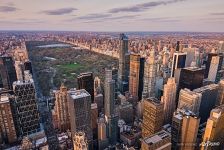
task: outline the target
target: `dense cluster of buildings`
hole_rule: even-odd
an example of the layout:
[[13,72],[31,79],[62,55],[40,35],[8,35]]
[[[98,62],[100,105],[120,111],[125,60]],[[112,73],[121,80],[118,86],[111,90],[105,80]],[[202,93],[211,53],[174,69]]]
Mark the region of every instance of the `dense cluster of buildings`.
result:
[[[56,134],[56,138],[53,149],[90,150],[94,149],[123,150],[133,150],[137,149],[148,150],[169,150],[173,149],[178,150],[193,150],[224,149],[224,71],[223,67],[224,43],[220,42],[218,46],[210,52],[204,53],[197,47],[185,45],[178,41],[174,44],[165,44],[159,41],[159,45],[148,46],[147,49],[142,49],[138,52],[138,47],[144,47],[141,42],[137,44],[133,47],[133,41],[129,42],[128,38],[125,34],[121,34],[117,40],[115,50],[107,48],[114,44],[109,40],[105,41],[96,39],[89,48],[96,47],[100,49],[107,45],[106,49],[113,51],[117,54],[119,65],[115,68],[105,68],[105,78],[103,84],[100,79],[90,72],[81,73],[77,78],[78,86],[69,90],[63,82],[60,89],[54,91],[55,101],[48,117],[43,117],[43,110],[40,109],[40,105],[36,95],[35,81],[32,76],[32,67],[24,44],[9,56],[3,55],[0,58],[0,109],[0,148],[7,148],[13,145],[15,149],[52,149],[50,140],[54,140],[53,136],[49,136],[49,130]],[[77,44],[80,39],[72,38],[67,38],[66,42]],[[52,126],[45,125],[52,122]]]

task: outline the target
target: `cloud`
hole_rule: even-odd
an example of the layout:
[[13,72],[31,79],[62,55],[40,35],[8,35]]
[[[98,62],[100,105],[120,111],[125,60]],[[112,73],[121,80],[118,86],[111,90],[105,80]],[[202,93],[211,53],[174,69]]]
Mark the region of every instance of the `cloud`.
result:
[[0,12],[14,12],[18,10],[16,7],[12,6],[0,6]]
[[46,23],[46,21],[41,20],[27,19],[25,20],[12,20],[14,21],[10,20],[11,21],[7,20],[1,20],[0,23],[3,24],[26,24],[24,25],[29,24],[39,24]]
[[41,12],[46,14],[49,15],[62,15],[71,13],[75,10],[76,10],[78,9],[74,8],[68,7],[70,8],[64,8],[53,10],[48,10]]
[[210,15],[220,16],[224,15],[224,12],[221,12],[217,13],[210,13]]
[[166,5],[175,3],[183,1],[186,1],[184,0],[171,0],[167,1],[158,1],[148,2],[140,4],[134,5],[135,6],[123,7],[110,9],[108,12],[111,13],[129,12],[141,12],[151,8],[156,7],[162,5]]
[[97,14],[90,14],[83,16],[77,18],[79,19],[90,20],[94,19],[98,19],[107,18],[111,16],[111,14],[99,14],[95,13]]
[[178,19],[176,19],[180,17],[174,17],[176,18],[171,17],[157,17],[155,18],[148,18],[140,19],[138,20],[143,21],[158,22],[165,22],[163,23],[172,22],[179,22],[182,20]]

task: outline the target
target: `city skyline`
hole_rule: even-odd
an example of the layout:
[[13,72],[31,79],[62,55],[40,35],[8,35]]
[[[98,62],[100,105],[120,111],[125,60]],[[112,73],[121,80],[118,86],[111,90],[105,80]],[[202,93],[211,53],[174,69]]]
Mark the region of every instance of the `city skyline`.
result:
[[129,0],[121,1],[117,0],[111,1],[95,0],[90,2],[86,0],[68,0],[64,1],[58,0],[53,1],[51,0],[39,1],[19,0],[21,1],[10,0],[6,1],[0,0],[0,30],[31,30],[76,31],[145,31],[163,31],[208,32],[224,32],[223,25],[224,27],[224,12],[222,6],[224,5],[224,1],[220,0],[211,1],[207,0],[202,1],[184,0],[161,0],[157,1],[153,0]]

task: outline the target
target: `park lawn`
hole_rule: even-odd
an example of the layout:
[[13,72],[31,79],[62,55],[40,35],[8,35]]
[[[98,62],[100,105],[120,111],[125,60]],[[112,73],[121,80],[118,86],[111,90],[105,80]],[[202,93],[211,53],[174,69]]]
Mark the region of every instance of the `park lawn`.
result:
[[82,68],[82,65],[77,63],[70,63],[72,64],[68,63],[70,64],[65,64],[57,65],[57,67],[59,70],[61,72],[67,76],[71,76],[71,73],[77,73],[78,70]]

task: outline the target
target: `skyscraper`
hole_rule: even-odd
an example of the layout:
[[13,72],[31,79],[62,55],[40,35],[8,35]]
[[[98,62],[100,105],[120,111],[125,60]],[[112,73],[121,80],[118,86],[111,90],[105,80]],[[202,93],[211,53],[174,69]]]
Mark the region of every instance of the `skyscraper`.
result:
[[175,82],[175,78],[168,78],[167,84],[164,85],[163,95],[161,99],[161,100],[164,105],[164,123],[168,123],[172,120],[173,112],[175,111],[176,103],[176,96],[177,86]]
[[223,58],[223,54],[219,54],[218,56],[213,56],[211,61],[209,70],[208,77],[209,80],[217,83],[217,81],[218,83],[221,77],[221,75],[219,71],[222,69]]
[[158,99],[151,97],[143,100],[144,105],[143,116],[142,134],[143,139],[144,138],[147,137],[158,132],[162,129],[164,114],[163,107],[164,109],[163,103],[158,100]]
[[187,88],[191,90],[193,90],[197,88],[200,88],[203,84],[204,74],[204,70],[202,68],[194,67],[186,67],[188,68],[181,69],[179,84],[179,89],[182,89]]
[[112,80],[112,70],[110,70],[106,69],[106,74],[104,86],[104,102],[105,114],[107,122],[108,128],[108,136],[110,144],[115,144],[117,141],[117,136],[118,128],[117,130],[118,117],[115,113],[115,82],[116,81]]
[[219,44],[219,49],[218,47],[219,53],[224,53],[224,41],[220,41]]
[[185,48],[184,47],[183,52],[186,52],[187,56],[186,54],[186,58],[185,67],[190,67],[192,62],[194,62],[192,61],[196,62],[196,56],[195,58],[196,52],[200,51],[197,49],[199,48]]
[[207,58],[205,72],[205,76],[204,74],[205,78],[209,78],[208,77],[209,72],[212,59],[213,56],[218,56],[218,54],[214,52],[215,53],[211,52],[212,53],[208,53]]
[[[205,132],[203,138],[203,140],[201,150],[206,150],[219,149],[223,149],[224,147],[224,124],[224,105],[220,106],[219,106],[211,110],[210,116],[207,121]],[[208,144],[208,142],[220,143],[217,145],[212,147],[212,146]],[[206,144],[207,143],[207,146]]]
[[130,67],[129,82],[129,91],[132,96],[137,97],[138,97],[139,80],[140,60],[140,55],[135,54],[131,54],[130,57]]
[[177,41],[176,48],[176,52],[179,52],[180,48],[180,41]]
[[98,120],[98,145],[99,149],[105,149],[108,145],[107,130],[107,125],[104,115],[102,118],[101,116]]
[[14,100],[12,96],[7,94],[5,95],[0,95],[0,144],[4,143],[8,143],[10,144],[16,142],[17,138],[17,136],[14,122],[13,113],[11,107],[10,101],[12,101]]
[[186,57],[187,54],[185,53],[179,52],[175,52],[173,56],[172,64],[171,71],[171,77],[174,77],[175,73],[176,68],[177,69],[184,68],[185,67]]
[[128,84],[129,68],[130,56],[128,52],[128,37],[124,34],[120,34],[119,45],[119,65],[118,76],[119,88],[122,93],[123,93],[128,90]]
[[93,74],[90,72],[85,72],[87,73],[82,73],[77,77],[78,85],[78,89],[85,89],[91,96],[91,101],[93,104],[94,100],[94,83]]
[[21,136],[26,136],[37,132],[40,131],[40,126],[38,109],[35,91],[34,83],[32,79],[31,80],[20,82],[22,81],[17,81],[13,83],[13,89],[15,97],[15,99],[14,104],[13,104],[16,115],[16,118],[20,137]]
[[201,102],[201,97],[202,97],[201,93],[198,93],[185,88],[186,89],[181,89],[180,91],[178,103],[178,108],[180,109],[184,109],[192,111],[193,113],[199,115],[199,111]]
[[17,78],[19,81],[23,81],[24,79],[24,66],[22,62],[20,61],[15,61],[15,68],[17,76]]
[[68,106],[68,98],[67,96],[68,92],[66,87],[65,87],[63,83],[60,88],[60,90],[56,91],[55,96],[56,99],[54,108],[53,112],[54,124],[55,128],[57,128],[60,132],[64,132],[70,129],[70,122]]
[[155,54],[154,50],[150,52],[150,55],[148,59],[146,60],[144,70],[144,85],[142,95],[143,98],[154,97],[155,97],[155,88],[156,82],[157,68],[157,64],[155,58]]
[[192,112],[187,110],[181,109],[177,109],[174,114],[173,117],[172,121],[171,130],[172,149],[177,150],[181,149],[186,150],[184,149],[194,150],[195,148],[196,139],[199,125],[200,119]]
[[26,61],[25,63],[24,61],[24,70],[29,70],[31,74],[33,73],[32,70],[32,65],[30,61]]
[[194,90],[194,92],[201,94],[201,100],[199,112],[199,115],[201,119],[201,123],[202,123],[206,122],[210,114],[210,112],[215,106],[217,100],[218,92],[218,87],[220,87],[216,84],[209,84],[211,85],[204,86],[200,88]]
[[[181,144],[182,142],[181,150],[195,150],[196,145],[193,144],[196,144],[197,137],[198,131],[200,120],[201,119],[195,116],[183,116],[182,128],[181,133]],[[192,145],[189,145],[190,144]]]
[[92,142],[92,137],[91,118],[91,97],[89,93],[84,89],[80,89],[82,90],[72,90],[68,91],[69,103],[70,122],[71,126],[71,132],[74,139],[76,137],[76,133],[79,133],[80,131],[85,133],[86,136],[89,144]]
[[143,88],[143,80],[142,80],[144,73],[144,58],[141,58],[141,56],[137,54],[131,54],[130,57],[130,66],[129,83],[129,93],[134,97],[139,99],[140,101],[141,97]]
[[219,83],[218,91],[218,95],[216,104],[217,106],[222,105],[224,104],[224,80],[221,80]]
[[7,89],[12,90],[12,86],[13,82],[17,80],[17,77],[15,69],[13,59],[12,61],[12,57],[0,57],[0,88],[4,88]]

